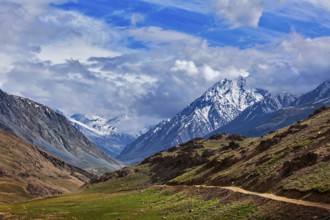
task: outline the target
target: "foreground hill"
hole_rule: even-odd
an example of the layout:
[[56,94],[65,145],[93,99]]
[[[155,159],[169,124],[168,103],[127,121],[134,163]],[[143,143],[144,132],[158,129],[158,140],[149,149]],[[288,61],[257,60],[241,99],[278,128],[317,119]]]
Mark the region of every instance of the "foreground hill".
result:
[[122,166],[118,161],[111,158],[99,149],[73,126],[70,123],[64,116],[45,106],[25,98],[6,94],[6,93],[0,90],[0,123],[12,130],[15,134],[31,143],[41,147],[45,150],[71,164],[80,168],[96,173],[101,173],[118,169]]
[[9,131],[3,130],[4,125],[0,130],[0,202],[17,202],[23,200],[60,194],[68,192],[78,188],[90,180],[93,176],[85,171],[73,166],[67,164],[63,161],[52,156],[40,148],[25,141]]
[[218,134],[207,140],[201,139],[193,140],[182,145],[157,154],[144,160],[136,169],[148,170],[155,182],[175,185],[180,184],[190,185],[201,184],[223,186],[234,185],[258,192],[272,192],[279,195],[286,195],[296,198],[303,198],[307,200],[324,201],[330,203],[330,108],[324,107],[305,120],[262,137],[253,139],[235,135]]
[[195,139],[184,144],[159,153],[144,160],[141,164],[104,175],[94,179],[80,190],[75,193],[49,199],[19,204],[5,205],[0,205],[0,214],[5,219],[25,218],[30,219],[179,219],[269,219],[307,219],[329,219],[330,209],[330,179],[330,147],[330,108],[322,108],[316,112],[308,119],[260,138],[247,138],[237,135],[222,134],[213,136],[209,140]]

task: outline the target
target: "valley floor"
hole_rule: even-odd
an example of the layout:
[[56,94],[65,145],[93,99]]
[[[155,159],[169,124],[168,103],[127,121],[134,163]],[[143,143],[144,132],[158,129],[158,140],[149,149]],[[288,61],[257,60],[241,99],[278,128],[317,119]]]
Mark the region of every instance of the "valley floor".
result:
[[117,219],[189,219],[257,219],[261,220],[266,219],[330,219],[330,205],[291,199],[285,199],[283,203],[283,197],[273,196],[246,191],[239,188],[210,186],[180,186],[150,185],[146,176],[133,175],[124,178],[112,180],[104,183],[88,186],[77,192],[56,197],[15,204],[0,204],[0,219]]
[[[112,219],[119,220],[154,219],[239,220],[243,219],[252,220],[330,220],[330,108],[321,108],[307,119],[259,138],[247,138],[237,135],[220,134],[207,139],[195,139],[176,147],[158,153],[144,160],[141,164],[123,169],[94,178],[86,185],[77,191],[59,196],[26,202],[10,203],[14,200],[7,200],[8,204],[0,202],[0,219],[79,219],[93,220]],[[7,188],[4,192],[10,193],[15,190]]]

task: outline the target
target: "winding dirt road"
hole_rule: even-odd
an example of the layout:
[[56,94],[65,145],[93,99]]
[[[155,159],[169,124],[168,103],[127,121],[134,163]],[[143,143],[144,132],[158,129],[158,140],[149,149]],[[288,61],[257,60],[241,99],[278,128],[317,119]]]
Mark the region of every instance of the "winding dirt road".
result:
[[[218,189],[223,189],[238,193],[244,194],[247,195],[252,195],[272,200],[277,201],[299,205],[310,207],[314,207],[319,208],[326,209],[330,211],[330,204],[326,203],[321,203],[308,201],[295,199],[279,196],[273,194],[267,193],[259,193],[246,190],[245,190],[241,188],[232,186],[224,187],[218,186],[198,185],[186,185],[183,187],[195,187],[199,188]],[[161,185],[159,186],[165,187],[168,185]]]
[[325,209],[330,210],[330,204],[326,203],[311,202],[309,201],[294,199],[289,198],[275,195],[274,194],[266,193],[259,193],[246,190],[245,190],[241,188],[232,186],[227,187],[215,186],[199,185],[195,185],[193,186],[199,188],[224,189],[229,190],[233,192],[241,193],[247,195],[252,195],[277,201],[289,203],[299,205],[311,207],[315,207]]

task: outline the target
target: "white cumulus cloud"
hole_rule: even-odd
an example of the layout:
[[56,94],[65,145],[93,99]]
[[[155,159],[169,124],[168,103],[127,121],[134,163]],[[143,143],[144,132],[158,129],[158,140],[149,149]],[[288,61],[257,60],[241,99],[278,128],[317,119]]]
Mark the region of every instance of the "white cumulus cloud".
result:
[[183,72],[187,74],[192,76],[198,74],[199,72],[194,62],[192,61],[180,60],[176,60],[174,65],[170,70],[170,71],[175,72]]
[[220,72],[213,69],[213,68],[206,64],[204,64],[201,69],[202,69],[202,73],[204,77],[207,81],[211,81],[218,77],[218,76],[222,74]]
[[260,17],[262,16],[264,8],[264,0],[234,0],[236,1],[230,0],[214,0],[213,2],[215,6],[214,10],[217,16],[226,20],[234,27],[244,26],[248,26],[257,27],[259,23]]

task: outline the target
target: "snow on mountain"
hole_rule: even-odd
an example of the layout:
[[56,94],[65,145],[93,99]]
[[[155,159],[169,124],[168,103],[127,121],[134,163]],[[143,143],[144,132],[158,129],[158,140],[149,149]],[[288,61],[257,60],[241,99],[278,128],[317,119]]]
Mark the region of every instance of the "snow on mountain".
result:
[[117,129],[112,125],[105,119],[99,116],[95,115],[89,115],[75,114],[70,117],[70,121],[79,125],[80,126],[89,130],[95,134],[99,136],[107,136],[117,132]]
[[315,89],[297,98],[287,93],[277,95],[269,94],[265,99],[246,109],[237,117],[232,121],[226,125],[214,131],[206,136],[207,137],[220,133],[226,133],[239,134],[252,137],[260,136],[264,135],[273,130],[276,130],[304,119],[314,111],[322,106],[326,106],[330,105],[330,81],[326,81]]
[[[247,108],[238,116],[233,120],[227,124],[215,130],[205,137],[209,137],[215,134],[222,133],[240,134],[250,136],[258,136],[259,134],[254,133],[250,133],[250,129],[259,126],[268,115],[279,110],[287,107],[293,104],[297,99],[296,97],[288,93],[274,94],[268,93],[264,99]],[[260,134],[263,135],[264,133]]]
[[98,174],[122,168],[122,164],[110,157],[102,151],[89,140],[74,127],[70,123],[63,115],[41,104],[25,98],[8,94],[0,90],[0,125],[13,132],[18,136],[29,142],[41,147],[46,151],[70,164],[94,173]]
[[240,118],[244,118],[244,120],[248,119],[251,120],[252,116],[259,115],[267,114],[281,109],[289,106],[298,99],[294,96],[288,93],[276,94],[268,93],[265,98],[261,101],[247,108],[240,114]]
[[168,148],[172,146],[177,145],[197,137],[202,137],[220,127],[225,125],[239,115],[246,108],[264,99],[268,92],[260,89],[248,89],[244,77],[240,77],[236,80],[223,80],[217,83],[206,91],[201,97],[197,99],[182,111],[171,119],[163,121],[148,132],[141,136],[131,144],[127,146],[117,158],[128,163],[135,163],[140,161],[152,154]]
[[75,114],[68,118],[73,125],[77,128],[89,139],[96,145],[105,152],[111,156],[115,157],[129,144],[133,142],[137,137],[148,131],[146,129],[140,130],[142,131],[128,133],[120,129],[120,128],[128,125],[130,118],[126,115],[121,115],[110,119],[106,119],[101,117],[97,115],[89,115]]
[[307,93],[299,98],[298,99],[295,104],[298,105],[303,105],[312,102],[316,100],[320,100],[325,99],[330,97],[330,80],[324,82],[311,92]]

